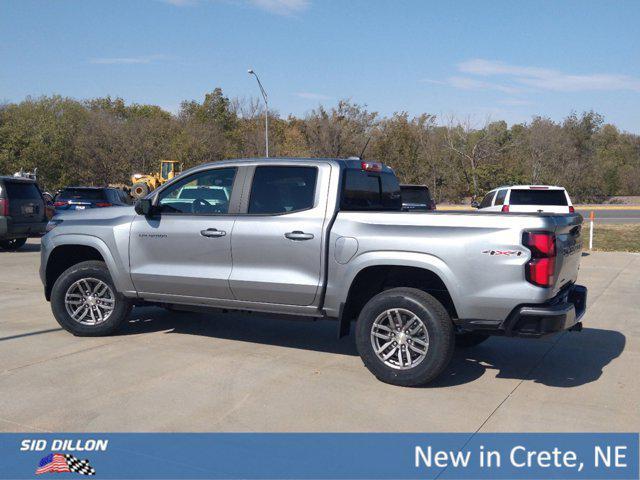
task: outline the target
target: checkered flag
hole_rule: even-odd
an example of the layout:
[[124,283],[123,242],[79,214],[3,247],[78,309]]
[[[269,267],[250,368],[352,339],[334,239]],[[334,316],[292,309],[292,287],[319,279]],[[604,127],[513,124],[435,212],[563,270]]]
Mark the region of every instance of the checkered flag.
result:
[[81,460],[72,455],[68,454],[64,454],[64,456],[70,471],[78,473],[84,475],[95,475],[96,473],[95,469],[90,465],[88,459]]

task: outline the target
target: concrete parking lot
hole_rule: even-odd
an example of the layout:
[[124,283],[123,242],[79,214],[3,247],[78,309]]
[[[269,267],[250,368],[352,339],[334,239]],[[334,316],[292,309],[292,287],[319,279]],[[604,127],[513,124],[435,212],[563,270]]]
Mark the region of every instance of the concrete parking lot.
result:
[[589,287],[589,306],[582,333],[565,333],[544,341],[493,338],[476,348],[458,351],[445,375],[436,383],[424,388],[399,388],[378,382],[361,364],[352,337],[336,340],[335,323],[279,320],[256,316],[171,313],[159,308],[137,308],[120,335],[103,338],[75,338],[58,327],[44,298],[38,276],[39,244],[33,240],[21,251],[0,253],[0,431],[546,431],[639,431],[640,423],[640,254],[594,253],[583,256],[580,281]]

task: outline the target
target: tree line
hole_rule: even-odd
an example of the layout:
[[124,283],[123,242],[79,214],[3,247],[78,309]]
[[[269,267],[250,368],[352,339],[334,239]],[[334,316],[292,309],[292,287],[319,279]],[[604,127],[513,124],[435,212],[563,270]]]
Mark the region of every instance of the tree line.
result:
[[[393,167],[402,182],[428,185],[437,201],[457,202],[469,197],[476,197],[497,186],[507,184],[553,184],[565,186],[576,201],[597,201],[613,195],[640,195],[640,136],[621,131],[596,112],[572,113],[559,122],[543,117],[533,117],[530,122],[509,126],[503,121],[487,121],[483,126],[459,119],[439,119],[430,114],[412,115],[401,111],[386,118],[350,100],[341,100],[332,109],[320,106],[302,117],[290,116],[284,118],[270,110],[270,152],[272,156],[295,157],[338,157],[359,156],[368,140],[365,158],[379,160]],[[219,88],[206,95],[203,101],[184,101],[176,115],[154,105],[127,104],[120,98],[97,98],[82,101],[58,96],[48,96],[0,105],[0,175],[37,168],[39,181],[49,191],[69,185],[89,185],[128,184],[130,174],[158,172],[160,158],[181,160],[185,168],[205,162],[264,155],[264,109],[257,100],[229,99]]]

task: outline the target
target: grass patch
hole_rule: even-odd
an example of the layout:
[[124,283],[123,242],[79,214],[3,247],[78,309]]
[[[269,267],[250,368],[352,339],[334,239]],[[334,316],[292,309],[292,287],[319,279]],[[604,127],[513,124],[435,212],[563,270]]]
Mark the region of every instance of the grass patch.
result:
[[[593,243],[595,251],[615,251],[640,252],[640,224],[596,224],[594,226],[594,238]],[[589,225],[586,221],[583,230],[583,240],[588,248]]]

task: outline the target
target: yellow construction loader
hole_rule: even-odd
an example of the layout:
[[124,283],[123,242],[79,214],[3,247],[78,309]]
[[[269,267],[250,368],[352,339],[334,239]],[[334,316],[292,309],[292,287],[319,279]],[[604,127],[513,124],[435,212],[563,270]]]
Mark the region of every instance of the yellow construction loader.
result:
[[181,170],[181,165],[178,161],[172,160],[161,160],[161,164],[159,173],[148,174],[134,174],[131,178],[132,185],[130,195],[135,198],[140,198],[145,196],[151,191],[157,188],[169,180],[180,174]]

